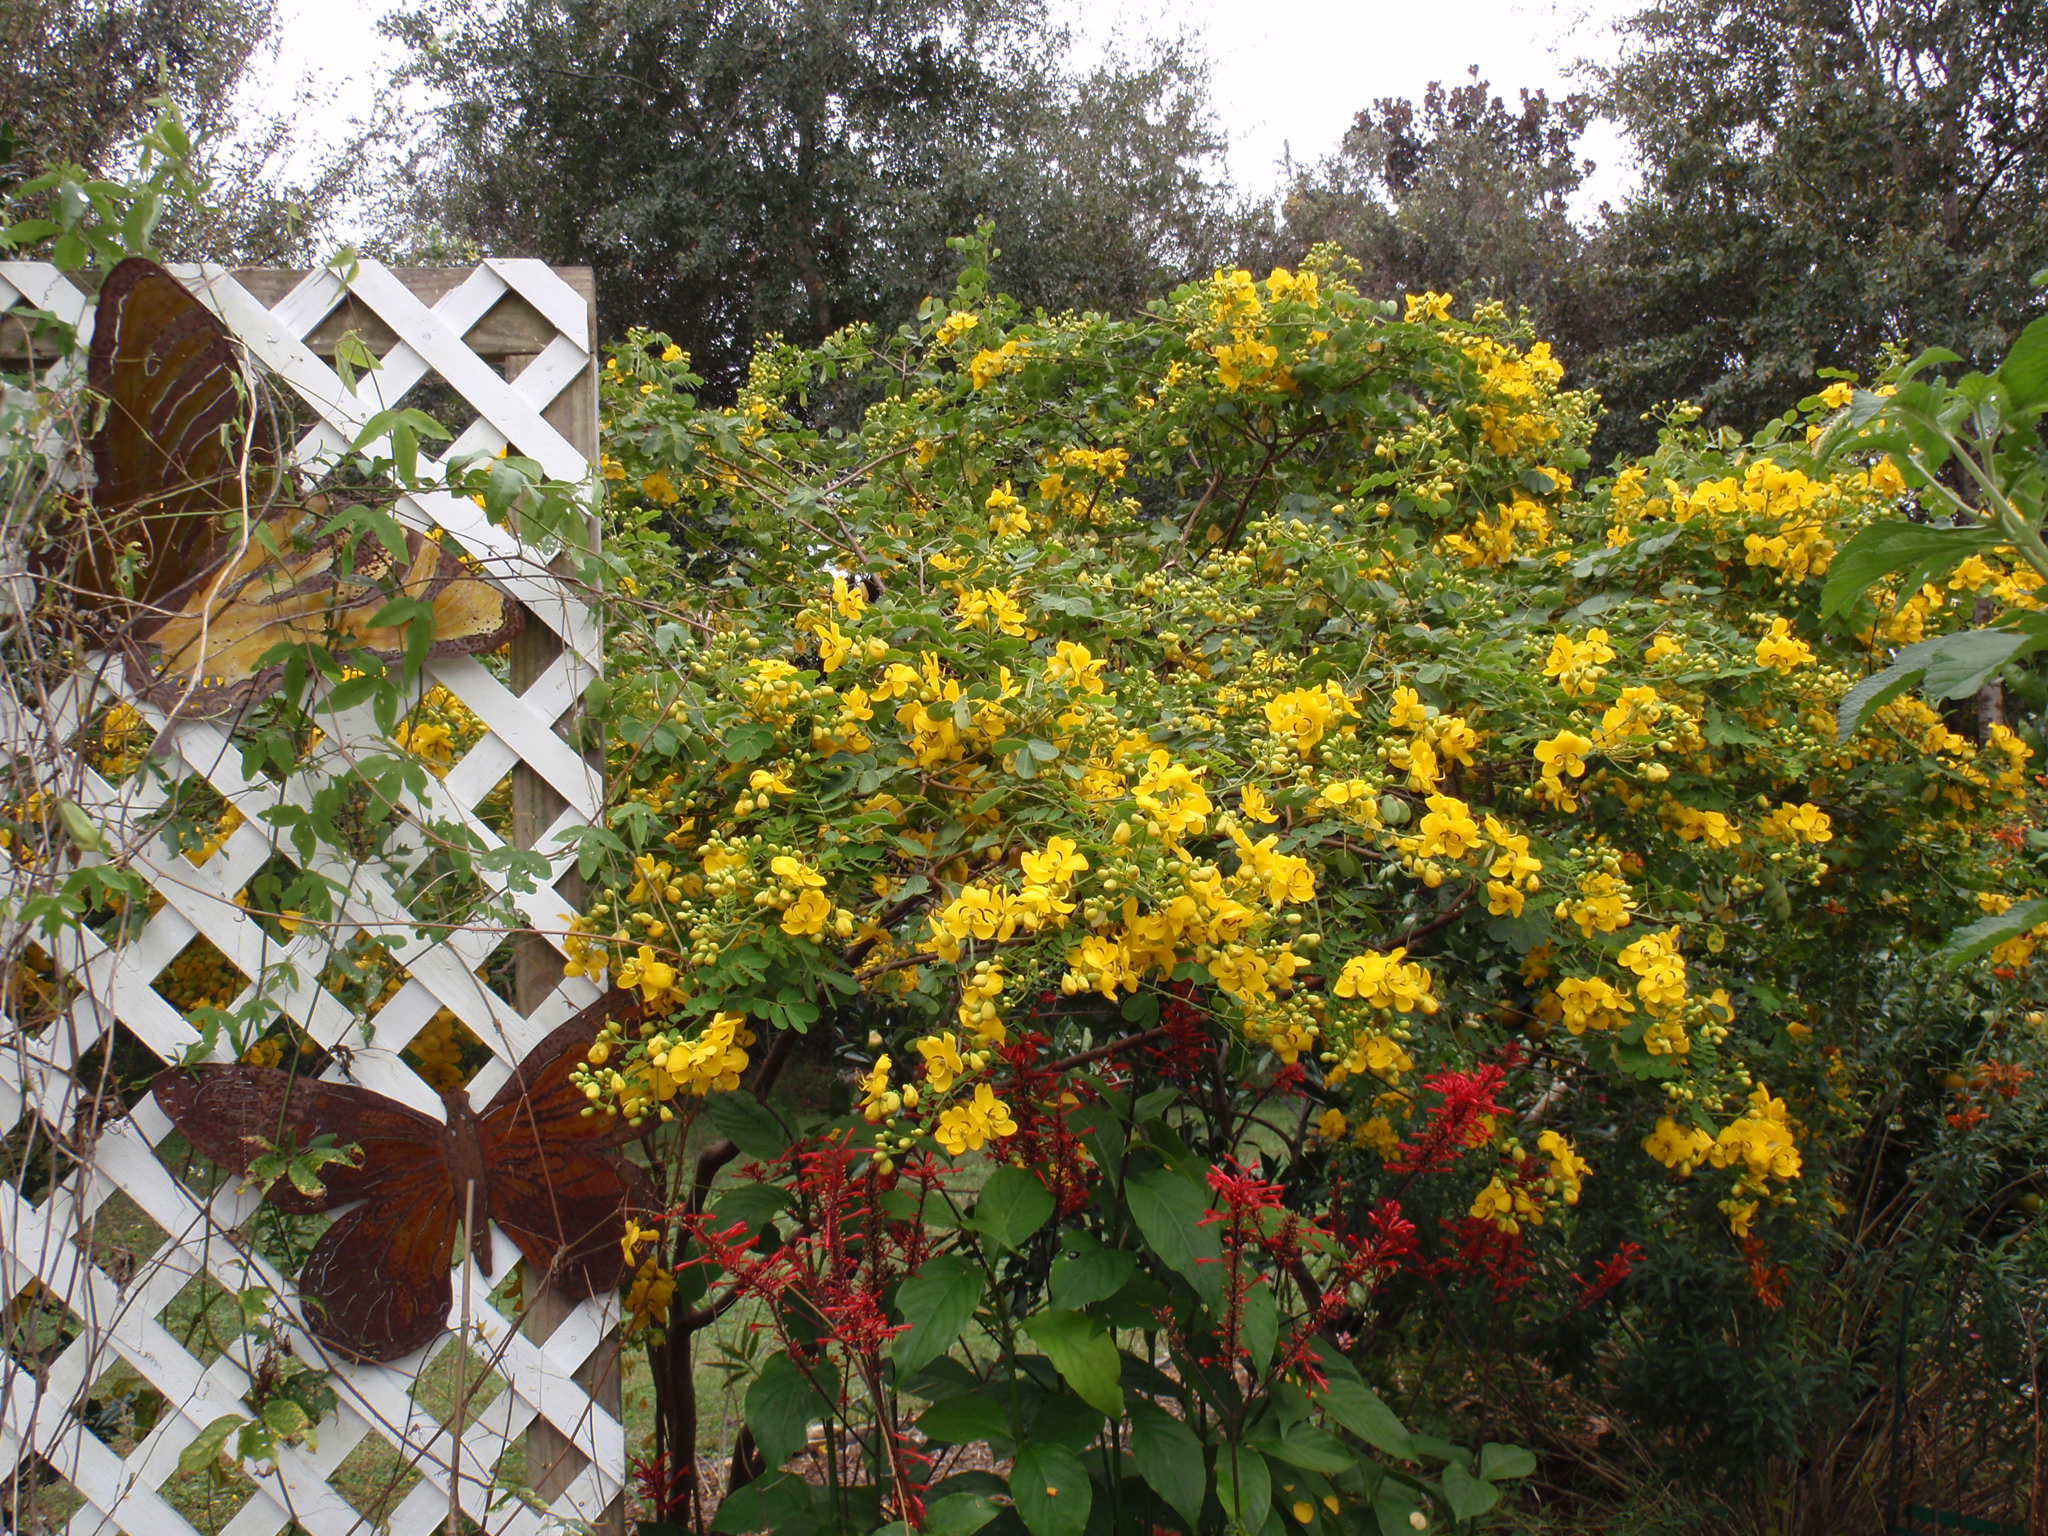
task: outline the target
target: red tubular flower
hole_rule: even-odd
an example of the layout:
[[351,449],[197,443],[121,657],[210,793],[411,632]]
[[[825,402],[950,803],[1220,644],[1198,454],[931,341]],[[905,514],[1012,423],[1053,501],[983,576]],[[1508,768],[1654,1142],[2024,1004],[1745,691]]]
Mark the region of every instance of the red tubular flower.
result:
[[1644,1255],[1643,1247],[1632,1241],[1624,1241],[1614,1254],[1599,1262],[1590,1281],[1583,1279],[1575,1272],[1570,1276],[1581,1291],[1577,1309],[1589,1307],[1605,1299],[1631,1274],[1634,1266]]
[[1424,1086],[1438,1095],[1438,1102],[1429,1107],[1428,1122],[1420,1134],[1402,1143],[1386,1166],[1396,1174],[1415,1174],[1442,1170],[1455,1164],[1467,1150],[1483,1143],[1491,1133],[1491,1120],[1504,1112],[1497,1098],[1505,1083],[1505,1074],[1499,1065],[1487,1064],[1470,1071],[1444,1071],[1425,1080]]
[[1186,980],[1169,983],[1160,1013],[1160,1026],[1164,1033],[1145,1048],[1144,1059],[1161,1080],[1185,1087],[1203,1079],[1213,1064],[1217,1043],[1209,1027],[1209,1011],[1201,1005],[1195,984]]
[[1084,1089],[1039,1066],[1050,1040],[1043,1033],[1023,1032],[1000,1051],[1005,1076],[999,1092],[1009,1106],[1018,1132],[1002,1142],[1003,1157],[1037,1176],[1055,1198],[1057,1216],[1068,1216],[1086,1203],[1098,1171],[1071,1122],[1072,1112],[1087,1101]]

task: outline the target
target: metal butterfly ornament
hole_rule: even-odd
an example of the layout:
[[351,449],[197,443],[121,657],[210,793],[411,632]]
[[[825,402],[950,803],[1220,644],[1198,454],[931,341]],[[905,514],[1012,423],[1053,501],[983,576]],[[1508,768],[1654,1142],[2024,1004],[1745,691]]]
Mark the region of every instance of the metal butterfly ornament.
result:
[[398,546],[324,530],[330,511],[319,498],[304,498],[279,443],[275,422],[244,373],[239,346],[222,322],[159,264],[132,256],[110,271],[98,297],[88,360],[88,384],[105,402],[105,419],[90,443],[95,474],[90,517],[76,534],[51,541],[41,564],[68,563],[93,637],[122,651],[131,684],[144,700],[197,716],[228,714],[262,693],[284,670],[270,655],[280,644],[311,642],[397,660],[408,653],[406,626],[375,622],[396,598],[423,600],[433,613],[430,657],[493,650],[518,631],[522,609],[438,539],[408,528]]
[[613,1111],[593,1108],[571,1078],[605,1022],[639,1009],[637,997],[615,990],[545,1037],[479,1113],[460,1089],[443,1094],[445,1122],[359,1086],[322,1082],[268,1067],[218,1064],[161,1075],[153,1087],[157,1103],[196,1149],[240,1175],[271,1153],[303,1153],[322,1135],[358,1152],[355,1161],[331,1161],[319,1170],[320,1192],[311,1196],[280,1175],[264,1191],[265,1201],[282,1212],[307,1214],[347,1207],[319,1239],[298,1275],[309,1330],[326,1344],[354,1360],[384,1363],[419,1349],[447,1328],[453,1293],[450,1271],[466,1207],[472,1214],[467,1244],[481,1271],[490,1274],[488,1223],[496,1223],[560,1293],[575,1299],[616,1289],[627,1269],[622,1245],[629,1215],[648,1221],[660,1205],[647,1175],[623,1156],[623,1144],[642,1134]]

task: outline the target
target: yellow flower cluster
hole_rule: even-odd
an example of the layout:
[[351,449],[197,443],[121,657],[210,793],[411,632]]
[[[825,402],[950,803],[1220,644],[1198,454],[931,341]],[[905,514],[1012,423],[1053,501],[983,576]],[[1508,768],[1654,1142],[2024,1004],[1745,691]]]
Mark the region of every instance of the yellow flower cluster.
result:
[[671,1101],[678,1097],[704,1097],[713,1092],[728,1092],[738,1088],[756,1038],[743,1014],[719,1011],[694,1034],[665,1024],[656,1026],[614,1066],[611,1059],[619,1047],[608,1028],[592,1048],[581,1080],[585,1095],[592,1103],[613,1102],[635,1125],[654,1112],[664,1121],[672,1118]]
[[[1468,1212],[1473,1218],[1490,1222],[1504,1232],[1517,1233],[1524,1224],[1543,1225],[1550,1200],[1574,1206],[1580,1199],[1584,1179],[1591,1171],[1590,1164],[1578,1155],[1568,1138],[1554,1130],[1545,1130],[1538,1136],[1538,1152],[1548,1165],[1540,1177],[1532,1179],[1522,1174],[1511,1184],[1497,1174],[1475,1198]],[[1517,1161],[1524,1164],[1531,1160],[1518,1156]]]
[[1388,1012],[1434,1014],[1440,1005],[1433,991],[1433,979],[1426,966],[1407,960],[1405,946],[1382,952],[1368,952],[1351,958],[1344,966],[1331,990],[1336,997],[1358,1000],[1380,1010]]
[[1313,752],[1332,728],[1347,719],[1357,719],[1357,711],[1343,690],[1334,683],[1326,683],[1319,688],[1292,690],[1278,695],[1266,702],[1264,712],[1269,731],[1305,759]]
[[1605,664],[1616,658],[1608,630],[1596,627],[1588,630],[1583,639],[1575,640],[1569,635],[1560,633],[1554,637],[1542,669],[1544,676],[1553,678],[1568,697],[1581,698],[1590,696],[1605,673]]

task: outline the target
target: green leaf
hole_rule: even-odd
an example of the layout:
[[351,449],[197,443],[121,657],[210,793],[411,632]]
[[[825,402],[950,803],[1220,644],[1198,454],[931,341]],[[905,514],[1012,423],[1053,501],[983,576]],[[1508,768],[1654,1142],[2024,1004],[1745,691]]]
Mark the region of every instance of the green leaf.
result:
[[1479,1476],[1489,1481],[1524,1478],[1533,1474],[1537,1466],[1537,1459],[1533,1452],[1521,1446],[1494,1442],[1489,1442],[1480,1449]]
[[933,1258],[898,1287],[895,1300],[897,1309],[912,1327],[893,1341],[891,1353],[902,1379],[945,1352],[957,1341],[973,1317],[983,1295],[983,1274],[979,1267],[956,1254]]
[[1126,1202],[1146,1244],[1166,1266],[1187,1280],[1213,1307],[1221,1298],[1220,1242],[1215,1228],[1198,1225],[1209,1206],[1203,1187],[1192,1179],[1162,1167],[1132,1175],[1125,1185]]
[[1247,1445],[1227,1446],[1218,1447],[1216,1458],[1216,1486],[1219,1501],[1227,1515],[1249,1530],[1257,1531],[1264,1522],[1272,1501],[1270,1468],[1261,1454]]
[[1270,1285],[1252,1285],[1245,1294],[1241,1322],[1242,1341],[1250,1356],[1254,1369],[1262,1375],[1270,1364],[1278,1342],[1279,1323],[1276,1305]]
[[995,1239],[1003,1247],[1015,1250],[1052,1217],[1054,1206],[1053,1196],[1035,1176],[1015,1166],[1004,1165],[995,1170],[977,1201],[973,1215],[975,1228]]
[[1312,1425],[1300,1424],[1289,1429],[1282,1438],[1262,1439],[1252,1442],[1265,1454],[1311,1472],[1334,1475],[1358,1464],[1357,1454],[1335,1436]]
[[742,1221],[755,1233],[772,1221],[788,1206],[790,1198],[786,1191],[770,1183],[748,1182],[736,1185],[719,1194],[712,1202],[712,1210],[720,1226],[728,1226],[735,1221]]
[[733,1492],[720,1504],[712,1525],[713,1530],[734,1533],[769,1531],[796,1531],[816,1528],[813,1508],[814,1496],[809,1484],[793,1473],[775,1471]]
[[728,762],[736,765],[758,760],[774,746],[775,734],[771,727],[759,721],[746,721],[735,726],[726,733],[724,755]]
[[1004,1402],[990,1393],[970,1392],[935,1403],[920,1416],[917,1428],[930,1439],[946,1444],[963,1445],[991,1439],[1014,1437]]
[[1985,629],[1942,636],[1926,644],[1924,690],[1934,698],[1959,698],[1973,695],[1999,667],[2042,646],[2043,637],[2019,630]]
[[[802,1368],[785,1352],[778,1352],[766,1361],[750,1385],[745,1398],[745,1417],[767,1468],[780,1468],[806,1444],[809,1423],[826,1405]],[[822,1377],[831,1370],[829,1365],[812,1368]]]
[[1960,698],[1975,693],[2000,666],[2048,645],[2048,636],[2026,628],[1974,630],[1931,638],[1902,648],[1892,664],[1879,673],[1860,681],[1845,694],[1837,710],[1838,741],[1853,735],[1875,711],[1918,680],[1927,694],[1937,698]]
[[1197,1526],[1207,1487],[1207,1474],[1201,1441],[1185,1423],[1142,1396],[1130,1402],[1131,1450],[1139,1475],[1192,1528]]
[[1922,674],[1923,668],[1895,662],[1881,671],[1861,680],[1844,693],[1837,710],[1837,742],[1845,741],[1859,730],[1871,715],[1909,688]]
[[81,850],[98,853],[107,853],[108,847],[103,831],[79,805],[68,799],[59,799],[57,805],[60,819],[69,838]]
[[1473,1476],[1460,1462],[1453,1461],[1445,1466],[1442,1477],[1442,1486],[1447,1501],[1455,1518],[1460,1521],[1472,1520],[1485,1513],[1501,1500],[1501,1491],[1489,1482]]
[[705,1099],[704,1112],[715,1128],[748,1158],[766,1160],[779,1157],[790,1146],[791,1134],[776,1114],[746,1090],[710,1093]]
[[927,1507],[923,1529],[924,1536],[971,1536],[996,1517],[999,1509],[986,1495],[974,1492],[959,1492],[937,1499]]
[[241,1414],[227,1414],[214,1419],[180,1453],[178,1465],[182,1475],[193,1476],[208,1471],[222,1453],[226,1440],[247,1421]]
[[1383,1400],[1366,1385],[1349,1362],[1337,1353],[1334,1346],[1319,1342],[1318,1347],[1324,1358],[1322,1364],[1329,1386],[1313,1400],[1341,1426],[1375,1448],[1402,1460],[1416,1460],[1416,1450],[1408,1430]]
[[1998,370],[1998,377],[2004,387],[2009,401],[2016,411],[2024,411],[2048,402],[2048,315],[2035,319],[2021,332]]
[[1415,1536],[1415,1528],[1411,1523],[1411,1516],[1421,1510],[1421,1503],[1415,1492],[1407,1485],[1392,1478],[1383,1478],[1375,1495],[1374,1510],[1381,1536]]
[[1077,1309],[1108,1298],[1123,1288],[1137,1269],[1136,1257],[1127,1251],[1104,1247],[1089,1234],[1073,1234],[1074,1239],[1087,1238],[1086,1245],[1075,1240],[1054,1259],[1049,1278],[1049,1297],[1054,1306],[1063,1309]]
[[1825,618],[1845,611],[1876,581],[1895,572],[1913,571],[1904,584],[1908,590],[1948,572],[1974,552],[1997,546],[2001,541],[1995,529],[1988,526],[1954,529],[1942,529],[1900,520],[1875,523],[1860,530],[1832,559],[1821,595],[1821,612]]
[[264,1423],[274,1434],[289,1440],[301,1436],[311,1424],[312,1420],[302,1405],[288,1398],[272,1398],[261,1406],[261,1417]]
[[1080,1458],[1062,1446],[1047,1444],[1021,1446],[1008,1482],[1017,1513],[1033,1536],[1081,1536],[1087,1527],[1092,1500],[1092,1486]]
[[1986,915],[1954,930],[1936,952],[1935,958],[1945,968],[1953,970],[1985,953],[2000,943],[2048,920],[2048,897],[2014,903],[2006,912]]
[[1110,1334],[1100,1321],[1073,1311],[1048,1311],[1035,1314],[1022,1322],[1022,1331],[1042,1350],[1058,1372],[1084,1401],[1111,1418],[1121,1418],[1124,1412],[1124,1399],[1120,1384],[1121,1357]]

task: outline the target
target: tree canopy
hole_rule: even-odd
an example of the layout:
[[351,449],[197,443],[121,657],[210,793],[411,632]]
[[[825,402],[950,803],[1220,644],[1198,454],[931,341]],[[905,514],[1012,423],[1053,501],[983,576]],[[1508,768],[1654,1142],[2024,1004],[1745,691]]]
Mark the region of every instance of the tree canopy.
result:
[[1142,60],[1075,74],[1039,0],[797,0],[769,6],[644,0],[521,0],[507,8],[452,1],[403,13],[395,30],[414,49],[412,69],[444,94],[413,214],[491,249],[594,265],[608,328],[628,319],[673,333],[716,389],[736,388],[756,341],[773,333],[813,342],[855,319],[894,323],[949,279],[948,239],[991,219],[1018,244],[1021,296],[1055,307],[1123,304],[1223,257],[1230,214],[1212,164],[1221,144],[1206,117],[1202,72],[1186,52],[1169,46]]
[[26,179],[59,164],[77,164],[104,175],[124,148],[156,116],[150,101],[166,96],[177,102],[200,137],[224,126],[221,114],[252,55],[271,32],[274,8],[264,0],[12,0],[0,13],[0,169]]
[[1648,182],[1612,223],[1603,285],[1624,333],[1594,366],[1595,383],[1627,412],[1674,398],[1700,399],[1718,421],[1755,421],[1801,397],[1823,366],[1869,370],[1888,343],[1941,341],[1983,361],[2000,353],[2038,306],[2026,279],[2048,259],[2048,7],[2035,0],[1905,0],[1871,7],[1844,0],[1664,0],[1625,21],[1626,54],[1607,76],[1601,102],[1634,139]]
[[1320,242],[1333,241],[1360,262],[1363,286],[1374,292],[1443,290],[1528,310],[1540,331],[1573,362],[1586,354],[1593,342],[1594,299],[1588,233],[1574,222],[1568,204],[1591,168],[1576,147],[1592,113],[1592,101],[1581,94],[1558,99],[1524,89],[1512,109],[1473,68],[1462,85],[1430,84],[1419,102],[1384,97],[1359,113],[1335,152],[1297,176],[1280,195],[1279,257],[1293,263]]

